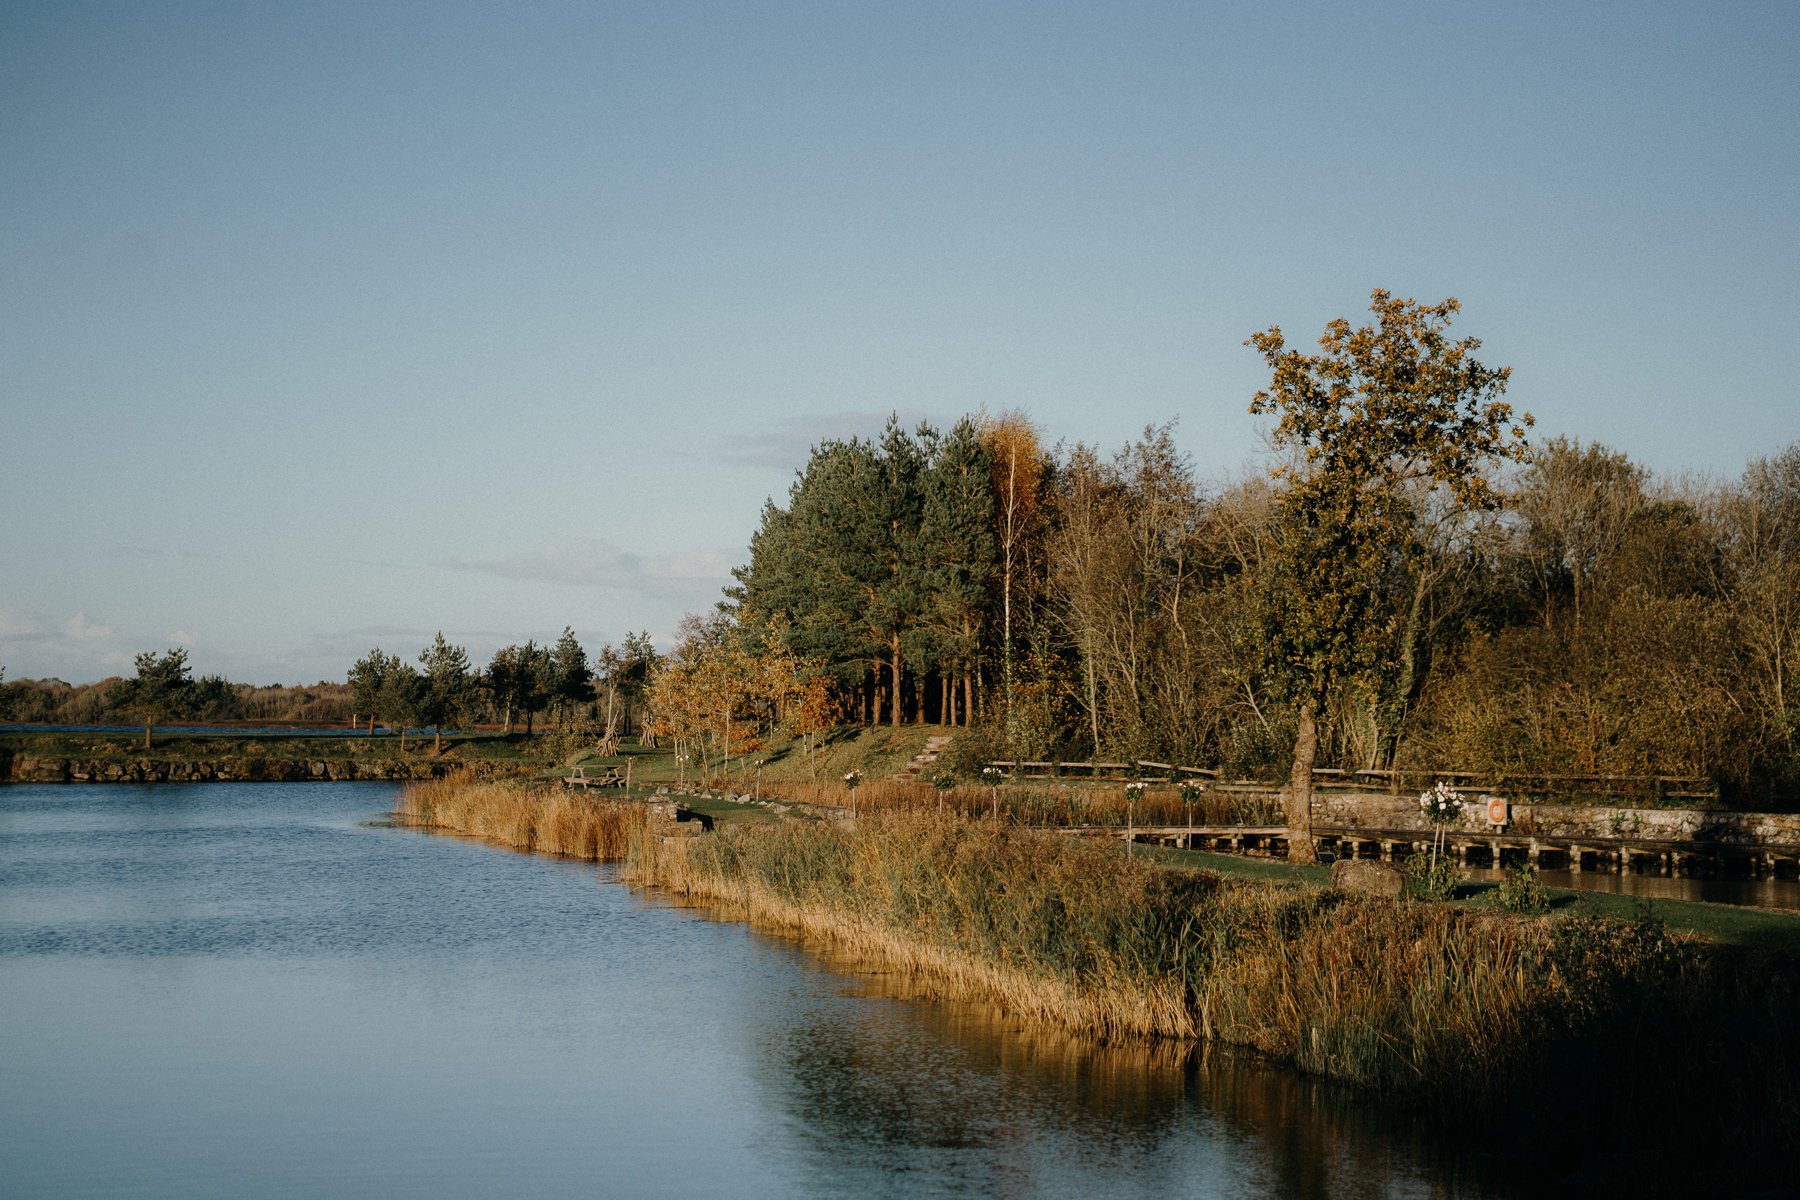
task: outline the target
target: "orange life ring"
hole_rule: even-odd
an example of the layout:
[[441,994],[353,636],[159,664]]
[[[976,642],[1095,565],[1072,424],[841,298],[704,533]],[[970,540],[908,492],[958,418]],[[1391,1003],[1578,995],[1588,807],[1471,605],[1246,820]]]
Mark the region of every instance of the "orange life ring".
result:
[[1487,809],[1487,814],[1489,822],[1496,825],[1503,825],[1508,823],[1508,802],[1501,797],[1490,798]]

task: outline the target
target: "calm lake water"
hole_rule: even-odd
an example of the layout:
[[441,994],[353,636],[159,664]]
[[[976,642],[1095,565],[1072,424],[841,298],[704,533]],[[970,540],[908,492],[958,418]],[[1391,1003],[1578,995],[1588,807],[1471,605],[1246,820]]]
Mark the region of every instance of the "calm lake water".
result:
[[1022,1030],[985,1009],[909,1000],[895,982],[819,959],[786,942],[621,887],[610,869],[524,856],[461,840],[372,825],[392,806],[392,784],[329,784],[0,787],[0,1194],[10,1197],[917,1196],[1493,1196],[1483,1161],[1341,1092],[1223,1057],[1192,1065]]

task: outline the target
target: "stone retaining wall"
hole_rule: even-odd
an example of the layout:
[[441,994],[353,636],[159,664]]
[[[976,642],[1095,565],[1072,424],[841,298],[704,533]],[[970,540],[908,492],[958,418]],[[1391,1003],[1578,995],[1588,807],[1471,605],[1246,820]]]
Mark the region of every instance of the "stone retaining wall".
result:
[[[1584,837],[1756,844],[1800,844],[1800,814],[1726,812],[1691,809],[1607,807],[1548,804],[1513,804],[1508,832],[1547,837]],[[1426,830],[1430,828],[1415,798],[1377,793],[1315,793],[1314,825],[1344,825],[1371,829]],[[1459,818],[1449,828],[1465,832],[1481,832],[1491,829],[1486,817],[1486,798],[1469,795]]]
[[400,781],[432,779],[469,766],[479,778],[505,773],[502,769],[483,763],[468,764],[450,761],[225,758],[201,761],[167,761],[148,758],[118,759],[51,758],[9,754],[0,750],[0,782],[127,783],[225,781]]

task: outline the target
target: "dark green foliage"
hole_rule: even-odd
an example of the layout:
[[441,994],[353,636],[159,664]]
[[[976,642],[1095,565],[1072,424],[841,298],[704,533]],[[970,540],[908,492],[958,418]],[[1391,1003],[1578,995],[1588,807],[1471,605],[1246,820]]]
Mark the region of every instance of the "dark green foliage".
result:
[[399,733],[400,747],[404,749],[407,729],[420,722],[426,693],[426,682],[417,670],[397,657],[376,648],[353,665],[349,673],[353,702],[357,711],[368,715],[373,732],[373,722],[378,720]]
[[[928,477],[940,437],[926,425],[910,435],[891,419],[878,446],[855,439],[821,444],[791,490],[787,509],[770,504],[752,541],[750,563],[736,573],[742,585],[735,594],[743,611],[781,624],[786,647],[803,658],[819,660],[845,688],[863,688],[868,674],[885,683],[886,719],[900,725],[910,661],[954,658],[972,643],[962,639],[962,619],[972,613],[969,578],[959,580],[956,566],[940,559],[980,550],[967,527],[968,479],[941,478],[929,488],[937,498],[928,504]],[[961,434],[949,443],[960,460],[951,473],[966,475],[979,462]],[[965,577],[979,573],[979,564],[963,563]]]
[[416,711],[419,722],[433,728],[435,738],[440,744],[443,726],[463,724],[471,714],[476,696],[477,682],[471,672],[467,654],[463,647],[449,645],[439,630],[432,645],[421,654],[420,661],[425,671],[419,684]]
[[505,731],[511,734],[515,713],[524,715],[530,733],[536,713],[543,710],[550,697],[553,678],[553,665],[550,650],[536,645],[535,641],[528,641],[523,645],[507,645],[496,652],[481,680],[495,709],[502,715]]
[[627,635],[619,647],[606,645],[596,658],[594,687],[598,694],[597,702],[605,737],[615,737],[634,728],[634,715],[641,711],[650,678],[663,661],[647,631]]
[[924,600],[908,651],[914,661],[934,667],[941,675],[964,684],[963,705],[973,691],[971,679],[978,666],[987,605],[996,568],[995,506],[989,457],[974,420],[964,417],[936,444],[923,480],[923,505],[917,545],[919,581]]
[[589,704],[593,698],[593,675],[586,653],[570,627],[566,627],[549,653],[550,658],[546,690],[551,700],[565,716],[572,709]]
[[1525,914],[1541,914],[1549,911],[1548,898],[1539,880],[1536,865],[1527,861],[1508,872],[1499,887],[1497,898],[1500,906],[1510,912]]
[[1376,323],[1356,328],[1340,317],[1327,325],[1318,356],[1289,350],[1278,326],[1250,338],[1271,369],[1271,387],[1254,398],[1251,412],[1279,414],[1274,441],[1301,454],[1282,499],[1269,570],[1262,643],[1263,665],[1271,689],[1296,703],[1298,726],[1289,789],[1290,854],[1311,862],[1310,803],[1318,739],[1315,721],[1347,687],[1379,701],[1378,669],[1399,667],[1411,648],[1393,632],[1403,624],[1389,579],[1410,574],[1406,563],[1419,555],[1411,492],[1463,512],[1497,508],[1500,499],[1485,473],[1493,461],[1524,458],[1523,431],[1532,418],[1517,420],[1501,400],[1510,369],[1489,369],[1473,357],[1480,340],[1448,341],[1447,326],[1460,306],[1454,298],[1429,307],[1376,290],[1370,300]]
[[152,728],[155,723],[189,715],[192,711],[194,685],[189,673],[186,649],[173,648],[160,655],[153,652],[139,653],[135,659],[136,675],[113,684],[107,696],[109,707],[137,718],[144,726],[144,747],[150,748]]
[[1446,856],[1425,851],[1414,853],[1406,859],[1404,866],[1406,878],[1406,894],[1413,899],[1435,901],[1447,900],[1453,897],[1458,880],[1456,865]]
[[[879,441],[819,445],[782,505],[767,508],[735,595],[741,616],[774,623],[788,649],[822,665],[860,720],[935,719],[972,727],[959,737],[988,758],[1150,759],[1223,767],[1230,775],[1270,780],[1291,772],[1310,715],[1317,766],[1524,773],[1664,774],[1712,778],[1736,804],[1783,807],[1800,797],[1800,447],[1753,464],[1739,483],[1713,489],[1661,487],[1621,453],[1551,438],[1510,481],[1493,467],[1522,453],[1522,425],[1499,400],[1506,375],[1474,360],[1475,341],[1447,338],[1454,303],[1425,307],[1378,294],[1371,326],[1333,322],[1320,355],[1293,354],[1275,331],[1258,337],[1273,374],[1258,410],[1276,413],[1294,459],[1275,481],[1252,479],[1209,497],[1193,478],[1166,425],[1106,458],[1083,446],[1042,457],[1023,417],[907,434],[892,423]],[[1010,429],[1029,444],[1029,501],[1002,558],[995,448]],[[983,721],[1005,736],[976,738]]]
[[1391,668],[1391,577],[1412,548],[1410,511],[1396,490],[1322,474],[1296,479],[1283,494],[1273,534],[1258,632],[1267,682],[1276,696],[1317,706],[1347,684],[1366,688],[1379,669]]
[[200,720],[228,720],[234,717],[239,708],[238,687],[219,675],[208,675],[195,681],[190,698],[191,715]]
[[348,673],[353,711],[370,720],[379,715],[384,706],[385,686],[389,676],[402,665],[397,657],[386,654],[378,648],[374,648],[364,657],[353,664]]

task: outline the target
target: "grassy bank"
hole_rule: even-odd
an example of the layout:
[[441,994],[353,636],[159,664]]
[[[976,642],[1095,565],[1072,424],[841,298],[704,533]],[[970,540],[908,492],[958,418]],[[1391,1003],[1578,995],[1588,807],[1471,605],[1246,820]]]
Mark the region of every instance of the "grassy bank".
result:
[[1314,886],[1179,869],[1102,844],[927,811],[865,811],[855,823],[800,820],[723,826],[713,837],[664,840],[608,805],[507,784],[409,787],[405,804],[418,819],[520,848],[601,858],[625,853],[629,878],[832,947],[839,953],[905,976],[928,994],[989,1002],[1037,1023],[1100,1039],[1223,1043],[1438,1114],[1449,1125],[1498,1120],[1509,1149],[1539,1162],[1605,1163],[1609,1191],[1625,1183],[1653,1192],[1774,1180],[1773,1167],[1800,1151],[1800,1031],[1791,1015],[1800,993],[1794,963],[1672,933],[1658,924],[1568,916],[1529,918],[1464,906],[1354,899]]
[[[222,729],[213,733],[158,733],[149,750],[145,750],[141,733],[74,733],[23,731],[0,732],[0,752],[23,756],[124,762],[139,761],[188,762],[254,758],[307,760],[384,761],[402,757],[432,757],[432,735],[408,734],[403,747],[399,736],[384,732],[376,736],[262,733]],[[549,738],[481,733],[444,739],[443,755],[463,762],[482,762],[508,766],[543,765],[558,757],[559,748]]]
[[[1676,935],[1654,924],[1575,917],[1527,918],[1448,905],[1355,900],[1324,890],[1167,869],[1077,840],[924,814],[866,816],[854,827],[802,822],[730,830],[693,844],[633,843],[630,877],[837,946],[858,957],[931,980],[943,995],[992,1000],[1018,1014],[1097,1037],[1203,1038],[1251,1048],[1280,1063],[1444,1112],[1504,1112],[1511,1139],[1546,1150],[1603,1153],[1621,1172],[1658,1162],[1643,1184],[1658,1189],[1674,1177],[1657,1144],[1728,1157],[1707,1170],[1746,1171],[1800,1151],[1800,1034],[1790,1016],[1800,992],[1791,964]],[[1578,1127],[1583,1149],[1559,1143]]]
[[761,792],[817,806],[853,808],[859,813],[892,812],[951,813],[970,818],[998,815],[1009,824],[1059,827],[1193,824],[1224,823],[1282,823],[1278,803],[1266,796],[1208,793],[1189,800],[1174,785],[1152,784],[1135,800],[1129,800],[1121,782],[1074,782],[1036,785],[1010,783],[996,787],[966,782],[942,789],[929,780],[869,778],[852,791],[838,777],[823,780],[763,779]]

